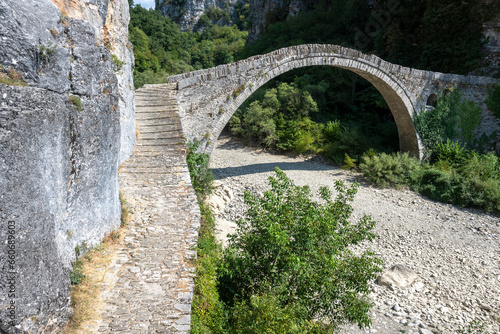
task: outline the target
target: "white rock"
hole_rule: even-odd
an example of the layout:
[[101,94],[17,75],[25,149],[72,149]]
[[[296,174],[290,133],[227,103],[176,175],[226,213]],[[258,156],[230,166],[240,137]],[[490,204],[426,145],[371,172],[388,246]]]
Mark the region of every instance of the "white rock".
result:
[[386,271],[378,277],[377,281],[379,285],[390,286],[394,285],[400,287],[406,287],[410,286],[415,282],[418,277],[416,273],[406,266],[398,264],[394,266],[390,269]]

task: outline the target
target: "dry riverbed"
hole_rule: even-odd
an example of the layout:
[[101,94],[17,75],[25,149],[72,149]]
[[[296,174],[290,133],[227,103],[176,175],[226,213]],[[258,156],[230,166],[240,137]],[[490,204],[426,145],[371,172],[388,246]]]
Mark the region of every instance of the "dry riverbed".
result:
[[361,330],[354,326],[346,326],[342,333],[457,333],[474,321],[484,324],[485,333],[500,333],[500,218],[479,211],[459,208],[447,204],[437,203],[407,190],[379,189],[365,183],[359,174],[348,172],[329,165],[316,158],[286,156],[267,153],[258,148],[247,147],[228,137],[221,136],[211,158],[210,166],[225,190],[218,192],[224,194],[220,199],[226,202],[226,207],[218,215],[219,238],[223,240],[226,234],[234,230],[234,222],[244,214],[242,194],[244,190],[263,192],[268,188],[267,179],[277,165],[298,185],[309,185],[315,193],[323,185],[332,187],[337,179],[361,183],[353,205],[355,212],[353,220],[365,213],[378,222],[375,231],[378,236],[373,242],[364,244],[360,248],[371,248],[384,262],[384,268],[388,269],[401,263],[415,272],[418,278],[410,287],[402,288],[393,285],[388,287],[372,282],[372,292],[370,296],[374,304],[372,311],[373,324],[370,329]]

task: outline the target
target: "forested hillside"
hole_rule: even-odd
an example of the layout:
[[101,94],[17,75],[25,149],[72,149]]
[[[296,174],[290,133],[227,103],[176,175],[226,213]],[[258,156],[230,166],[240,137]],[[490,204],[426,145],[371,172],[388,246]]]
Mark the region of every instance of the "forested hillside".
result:
[[248,33],[241,30],[236,26],[223,26],[213,25],[208,21],[196,32],[181,32],[178,26],[170,18],[162,16],[159,11],[145,9],[139,5],[135,6],[133,0],[129,0],[131,18],[129,28],[130,40],[134,47],[135,64],[134,79],[134,84],[136,88],[148,83],[160,83],[165,82],[167,76],[215,66],[226,63],[233,62],[235,56],[244,46]]

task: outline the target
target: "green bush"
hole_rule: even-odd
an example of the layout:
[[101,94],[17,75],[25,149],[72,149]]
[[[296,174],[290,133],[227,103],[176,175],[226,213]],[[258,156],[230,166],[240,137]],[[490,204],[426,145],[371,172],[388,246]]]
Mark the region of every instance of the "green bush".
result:
[[51,43],[53,42],[50,41],[46,43],[48,44],[40,44],[39,47],[39,55],[41,60],[47,62],[50,58],[53,54],[54,56],[57,47],[58,46]]
[[438,161],[445,162],[450,165],[454,167],[463,166],[461,165],[465,164],[469,156],[469,152],[461,143],[457,142],[453,142],[448,139],[447,138],[447,142],[437,144],[433,156]]
[[495,85],[495,86],[489,89],[488,92],[486,103],[488,107],[495,115],[499,120],[500,118],[500,85]]
[[81,98],[77,96],[73,95],[70,95],[68,99],[69,99],[69,101],[77,111],[83,111],[84,109],[84,107],[81,101]]
[[273,323],[274,328],[285,328],[294,324],[303,324],[320,319],[327,327],[323,333],[349,321],[362,327],[371,324],[369,313],[372,304],[364,298],[369,292],[369,281],[373,280],[379,271],[380,260],[374,257],[372,252],[367,251],[356,257],[348,246],[373,239],[374,235],[371,231],[376,223],[366,214],[356,223],[349,221],[353,210],[351,203],[357,191],[357,185],[347,188],[341,181],[337,181],[335,188],[338,197],[333,201],[331,190],[325,187],[319,191],[324,204],[312,201],[310,188],[296,186],[281,170],[275,169],[275,175],[269,178],[271,188],[262,196],[246,192],[244,196],[248,208],[245,219],[237,222],[237,231],[231,237],[223,258],[223,265],[219,272],[219,287],[221,299],[228,305],[238,309],[241,323],[251,322],[253,315],[243,316],[241,310],[252,310],[265,315],[277,308],[280,317],[294,317],[289,325],[277,319],[266,318],[262,321]]
[[208,166],[209,160],[209,155],[205,153],[198,153],[197,150],[199,148],[200,142],[190,142],[188,145],[188,149],[186,159],[190,173],[191,180],[193,187],[198,194],[202,197],[208,195],[212,191],[212,187],[213,175]]
[[336,120],[334,121],[330,121],[325,124],[323,131],[324,137],[329,141],[334,141],[339,139],[341,135],[342,131],[341,127],[340,120]]
[[73,266],[73,268],[70,274],[70,278],[71,284],[76,285],[82,282],[86,277],[83,273],[83,264],[81,260],[77,258]]
[[454,203],[458,192],[460,191],[460,183],[459,176],[452,172],[447,172],[437,168],[429,167],[421,170],[419,174],[419,182],[416,189],[422,194],[432,199],[447,203]]
[[119,72],[122,68],[124,64],[124,62],[119,59],[117,55],[112,54],[111,56],[112,58],[114,69],[115,72]]
[[416,159],[400,153],[389,155],[384,153],[364,155],[359,168],[367,179],[377,185],[386,187],[390,186],[395,187],[407,186],[416,191],[434,200],[466,207],[473,207],[482,209],[488,212],[500,213],[500,160],[494,153],[482,154],[467,150],[459,144],[449,141],[437,146],[436,155],[438,159],[433,164],[423,163]]
[[438,98],[436,108],[430,111],[424,110],[414,116],[414,125],[422,140],[426,150],[427,158],[431,156],[438,146],[444,143],[448,140],[459,142],[468,149],[473,149],[482,150],[484,145],[488,143],[495,135],[486,136],[484,133],[478,139],[474,133],[478,127],[481,119],[481,108],[475,103],[463,98],[459,90],[455,89],[449,94]]
[[347,154],[357,161],[364,152],[372,147],[373,142],[370,142],[370,138],[363,134],[359,127],[354,126],[352,127],[344,128],[338,139],[332,142],[326,142],[324,149],[324,156],[328,159],[339,165],[343,163],[346,154]]
[[195,334],[218,333],[223,333],[226,325],[226,316],[224,310],[224,304],[220,301],[217,286],[217,269],[220,264],[222,246],[215,240],[215,224],[214,217],[206,205],[200,202],[200,209],[202,218],[201,225],[199,232],[197,252],[196,269],[195,287],[192,306],[192,314],[191,329],[190,333]]
[[412,185],[412,176],[420,167],[420,162],[418,159],[411,157],[406,153],[399,153],[390,155],[385,153],[364,155],[362,161],[359,165],[360,170],[368,180],[379,186],[386,187],[391,186],[399,188],[399,187]]

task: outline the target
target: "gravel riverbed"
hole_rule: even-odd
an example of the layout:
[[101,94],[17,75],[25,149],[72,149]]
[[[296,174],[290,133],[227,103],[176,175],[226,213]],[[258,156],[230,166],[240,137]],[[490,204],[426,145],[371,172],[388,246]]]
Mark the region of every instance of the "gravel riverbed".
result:
[[[217,216],[219,239],[224,240],[226,234],[234,231],[234,222],[244,214],[245,210],[242,196],[244,190],[263,192],[268,188],[267,180],[276,166],[283,170],[297,185],[309,185],[315,194],[321,186],[327,185],[332,188],[336,179],[359,183],[360,187],[353,203],[354,211],[353,220],[365,213],[369,215],[377,222],[375,233],[379,236],[372,242],[357,247],[372,249],[384,262],[384,270],[400,264],[409,268],[419,277],[410,287],[382,286],[373,281],[370,297],[374,304],[372,311],[372,328],[362,330],[353,325],[344,327],[341,333],[458,333],[474,321],[484,325],[485,333],[500,333],[500,218],[475,210],[465,209],[433,201],[407,190],[381,189],[367,184],[359,174],[348,172],[323,162],[318,158],[286,156],[269,153],[257,148],[246,146],[228,136],[221,136],[211,157],[210,166],[227,195],[220,198],[226,205]],[[229,197],[227,189],[234,194]]]

